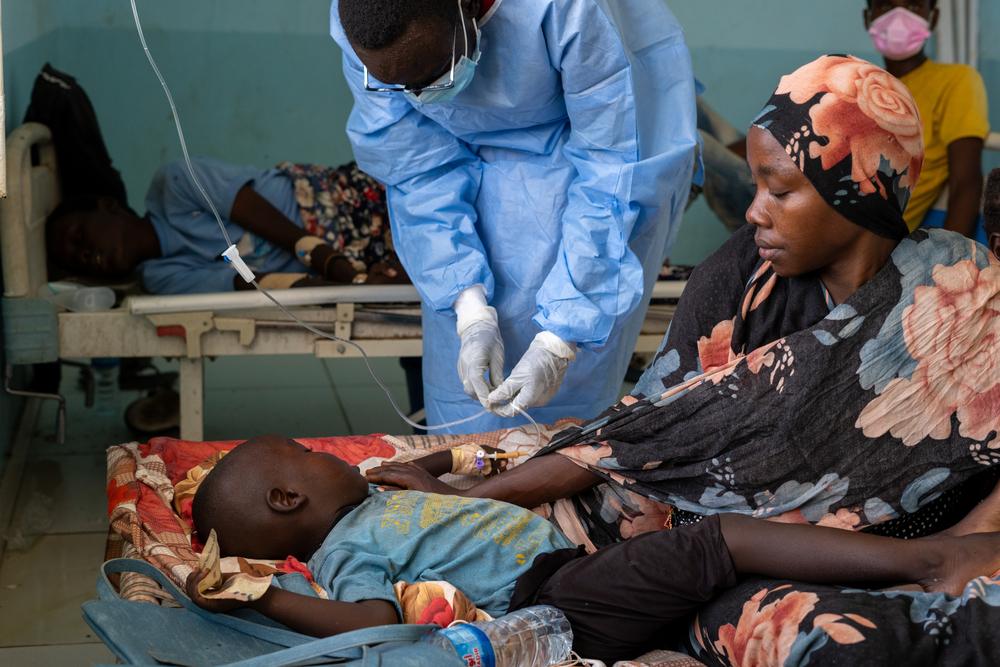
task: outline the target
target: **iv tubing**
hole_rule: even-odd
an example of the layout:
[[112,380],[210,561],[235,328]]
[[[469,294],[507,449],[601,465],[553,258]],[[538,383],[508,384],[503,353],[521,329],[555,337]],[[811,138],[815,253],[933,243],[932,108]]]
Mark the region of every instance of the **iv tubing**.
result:
[[[431,426],[421,425],[408,418],[398,406],[389,390],[373,370],[367,352],[357,343],[322,331],[301,320],[258,283],[256,279],[247,280],[280,310],[304,329],[316,335],[329,340],[350,345],[359,351],[372,378],[384,393],[395,412],[411,427],[426,431],[440,430],[460,425],[474,420],[487,413],[486,409],[465,418],[448,423]],[[170,108],[186,166],[194,184],[212,212],[225,240],[226,246],[230,248],[234,245],[216,208],[204,189],[192,165],[178,112],[169,88],[157,65],[147,45],[137,9],[135,0],[130,0],[132,12],[139,39],[147,59],[166,96]],[[514,403],[510,403],[511,407],[530,422],[535,429],[538,447],[541,447],[543,438],[540,425],[526,412]]]

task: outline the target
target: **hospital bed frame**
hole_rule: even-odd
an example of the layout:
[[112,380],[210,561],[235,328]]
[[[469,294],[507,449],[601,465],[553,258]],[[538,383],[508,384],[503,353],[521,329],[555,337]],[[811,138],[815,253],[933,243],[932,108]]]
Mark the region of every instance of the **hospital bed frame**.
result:
[[[320,358],[360,357],[355,347],[321,338],[296,326],[260,293],[250,292],[163,296],[128,296],[119,307],[103,312],[59,312],[51,302],[36,296],[47,281],[44,222],[60,199],[55,153],[49,130],[41,124],[28,123],[14,130],[7,140],[8,198],[0,203],[0,242],[5,290],[2,301],[7,366],[5,389],[12,393],[30,394],[11,387],[13,365],[51,362],[61,359],[108,357],[161,357],[179,359],[181,438],[196,441],[203,438],[204,364],[205,357],[271,355],[310,355]],[[408,286],[346,286],[275,290],[271,293],[302,319],[341,338],[356,341],[372,357],[421,356],[422,348],[418,295],[414,287]],[[635,349],[639,352],[656,351],[673,311],[672,305],[652,305]],[[684,281],[659,281],[654,290],[654,299],[676,299],[684,288]],[[64,435],[65,401],[60,395],[42,395],[59,401],[59,439]]]

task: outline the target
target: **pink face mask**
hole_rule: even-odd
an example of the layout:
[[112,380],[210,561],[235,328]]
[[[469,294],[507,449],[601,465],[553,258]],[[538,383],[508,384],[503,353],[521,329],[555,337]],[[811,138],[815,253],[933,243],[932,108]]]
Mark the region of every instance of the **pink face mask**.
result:
[[919,53],[931,34],[929,22],[920,16],[902,7],[897,7],[881,16],[871,23],[869,32],[876,49],[890,60],[903,60]]

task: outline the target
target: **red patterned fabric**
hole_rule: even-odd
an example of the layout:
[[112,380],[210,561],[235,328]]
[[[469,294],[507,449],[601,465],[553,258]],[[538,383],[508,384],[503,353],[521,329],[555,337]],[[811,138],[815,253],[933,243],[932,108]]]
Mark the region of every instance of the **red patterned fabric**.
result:
[[[241,440],[206,442],[188,441],[164,437],[150,439],[148,444],[139,445],[139,452],[144,456],[154,455],[159,457],[166,466],[167,474],[172,484],[178,483],[190,469],[207,459],[219,451],[227,451],[239,444]],[[296,441],[312,449],[337,455],[352,465],[356,465],[370,458],[390,458],[396,454],[396,448],[388,443],[381,434],[361,436],[343,436],[316,438],[296,438]]]

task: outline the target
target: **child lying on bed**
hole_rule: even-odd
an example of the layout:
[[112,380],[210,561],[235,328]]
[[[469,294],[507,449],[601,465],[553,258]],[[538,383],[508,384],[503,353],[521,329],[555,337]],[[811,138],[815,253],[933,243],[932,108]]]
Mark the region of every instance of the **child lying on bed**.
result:
[[[255,271],[262,286],[276,288],[334,283],[406,283],[406,275],[391,246],[384,189],[352,163],[334,168],[283,163],[268,171],[200,158],[192,165],[245,262]],[[145,201],[147,213],[141,216],[111,197],[80,197],[62,203],[47,221],[46,244],[51,262],[62,269],[98,279],[126,277],[138,269],[145,290],[159,295],[227,291],[249,287],[219,256],[227,246],[212,211],[194,185],[183,162],[171,162],[159,169],[152,182]]]
[[571,623],[577,653],[607,661],[633,657],[663,638],[671,625],[683,621],[703,603],[736,583],[738,575],[753,574],[821,583],[915,584],[924,589],[958,593],[969,580],[1000,568],[1000,532],[905,541],[827,528],[761,521],[738,515],[715,515],[696,525],[649,533],[585,556],[551,524],[530,511],[503,502],[408,491],[375,491],[358,471],[333,455],[311,451],[295,441],[270,435],[248,441],[234,449],[208,474],[194,498],[193,518],[200,537],[215,529],[222,554],[259,558],[283,558],[291,554],[308,563],[309,571],[329,594],[328,600],[298,594],[275,587],[252,603],[208,599],[199,594],[197,584],[207,573],[195,571],[187,582],[188,594],[202,607],[219,613],[246,605],[300,632],[320,636],[401,621],[400,610],[392,587],[397,581],[445,580],[460,590],[478,607],[495,616],[531,604],[548,604],[562,609]]

